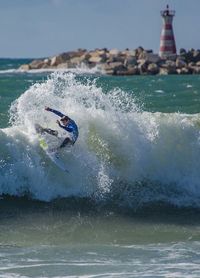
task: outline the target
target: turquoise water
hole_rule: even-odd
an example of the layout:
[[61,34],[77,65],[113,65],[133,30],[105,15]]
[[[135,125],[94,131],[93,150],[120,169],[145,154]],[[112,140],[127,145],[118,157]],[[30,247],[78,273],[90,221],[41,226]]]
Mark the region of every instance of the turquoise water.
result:
[[[0,183],[0,277],[200,277],[199,264],[200,260],[199,251],[200,229],[199,216],[200,186],[199,182],[200,148],[200,76],[155,76],[111,77],[87,73],[56,73],[52,74],[43,72],[25,73],[12,70],[11,65],[17,61],[3,61],[0,73]],[[52,163],[40,148],[34,129],[34,123],[53,128],[57,128],[55,116],[43,109],[46,105],[57,109],[69,115],[78,123],[80,134],[79,138],[72,151],[64,150],[60,156],[70,169],[70,174],[66,175]]]
[[[87,78],[78,75],[77,79],[85,81],[96,79],[97,86],[103,89],[105,94],[114,88],[118,88],[132,95],[139,107],[146,111],[153,112],[174,113],[176,112],[192,114],[200,112],[199,102],[200,98],[200,93],[199,89],[200,79],[199,75],[191,75],[179,76],[174,75],[170,76],[137,76],[129,77],[87,76]],[[9,73],[11,74],[1,74],[0,77],[1,86],[0,95],[1,98],[0,109],[2,117],[0,121],[0,126],[5,127],[8,123],[9,118],[7,112],[11,103],[33,84],[38,81],[41,81],[46,79],[48,75],[44,73],[32,74],[22,74],[24,73],[15,74]]]

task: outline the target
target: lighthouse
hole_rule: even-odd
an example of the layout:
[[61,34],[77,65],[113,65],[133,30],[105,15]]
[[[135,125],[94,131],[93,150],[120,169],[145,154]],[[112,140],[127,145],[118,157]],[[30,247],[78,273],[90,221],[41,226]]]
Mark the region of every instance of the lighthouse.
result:
[[161,11],[161,15],[163,19],[163,24],[161,33],[160,44],[159,56],[162,58],[166,58],[168,57],[175,56],[176,54],[176,47],[173,29],[172,22],[175,15],[175,11],[169,10],[169,6],[167,5],[165,10]]

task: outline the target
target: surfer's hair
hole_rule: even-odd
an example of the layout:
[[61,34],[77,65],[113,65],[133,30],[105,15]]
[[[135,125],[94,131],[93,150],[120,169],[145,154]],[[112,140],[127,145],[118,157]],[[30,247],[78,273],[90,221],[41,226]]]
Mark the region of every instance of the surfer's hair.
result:
[[61,121],[68,121],[69,119],[69,117],[67,116],[63,116],[61,119]]

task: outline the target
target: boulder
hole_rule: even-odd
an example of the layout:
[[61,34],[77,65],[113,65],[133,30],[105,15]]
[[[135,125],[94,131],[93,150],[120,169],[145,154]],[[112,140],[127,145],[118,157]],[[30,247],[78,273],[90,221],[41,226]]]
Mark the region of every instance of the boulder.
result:
[[193,62],[191,62],[187,65],[190,67],[193,67],[197,65]]
[[69,60],[70,64],[73,65],[74,65],[74,67],[78,66],[84,61],[83,56],[77,56],[79,57],[74,57]]
[[98,56],[94,56],[90,57],[88,61],[91,63],[95,63],[95,64],[103,62],[102,61],[102,57]]
[[153,63],[152,63],[148,65],[147,70],[148,74],[150,74],[154,75],[159,73],[159,68],[157,64]]
[[122,54],[128,57],[135,57],[136,59],[136,50],[125,50],[127,51],[122,51]]
[[178,68],[177,71],[178,74],[189,74],[193,72],[188,68],[186,67],[181,67],[183,68]]
[[106,61],[111,63],[114,62],[119,62],[124,63],[124,61],[126,57],[127,56],[123,55],[120,51],[118,55],[111,54],[109,53],[108,52]]
[[200,74],[200,67],[196,66],[193,68],[193,73],[196,74]]
[[148,64],[146,60],[144,59],[136,61],[139,63],[138,66],[138,67],[140,74],[144,74],[147,73]]
[[117,49],[112,49],[109,51],[109,55],[116,55],[116,56],[120,54],[120,51]]
[[125,58],[124,62],[124,66],[126,67],[130,66],[134,66],[137,65],[137,61],[135,57],[133,56],[127,56],[129,57]]
[[182,56],[186,55],[187,52],[186,51],[184,48],[181,48],[179,52],[181,56],[184,55]]
[[127,71],[127,75],[139,75],[140,71],[139,73],[139,70],[137,66],[128,66]]
[[148,63],[158,63],[162,60],[161,59],[158,54],[148,53],[146,53],[146,57],[145,58]]
[[184,60],[179,57],[179,58],[176,59],[176,67],[179,68],[183,68],[187,66],[187,64]]
[[114,62],[112,63],[106,63],[101,65],[101,67],[107,74],[111,74],[109,73],[113,72],[113,74],[117,74],[117,72],[124,71],[126,69],[122,63],[118,62]]
[[58,69],[65,69],[72,68],[72,66],[70,62],[64,62],[66,63],[62,63],[58,65],[57,66]]
[[86,51],[87,50],[82,49],[78,49],[78,51],[74,51],[64,52],[60,54],[53,57],[51,57],[50,61],[50,65],[51,67],[55,67],[59,65],[60,64],[70,61],[71,59],[75,59],[74,62],[77,58],[77,62],[78,62],[78,58],[84,55],[85,55]]
[[29,65],[31,70],[32,69],[41,69],[42,68],[44,64],[44,60],[38,59],[40,60],[33,60]]
[[176,62],[171,60],[166,60],[164,64],[163,63],[162,68],[165,68],[169,75],[170,74],[175,74],[176,72]]
[[51,58],[50,65],[51,67],[55,67],[62,63],[63,63],[64,60],[63,60],[61,55],[57,55],[59,56],[55,56]]
[[23,71],[27,71],[30,70],[30,65],[28,64],[24,64],[20,66],[19,69],[19,70]]
[[166,68],[161,68],[163,67],[159,68],[159,74],[162,75],[168,75],[169,73],[168,69]]
[[195,63],[200,61],[200,50],[195,50],[193,53],[193,58]]
[[138,57],[139,59],[139,57],[143,52],[144,51],[143,47],[139,46],[141,47],[139,47],[135,49],[137,59]]

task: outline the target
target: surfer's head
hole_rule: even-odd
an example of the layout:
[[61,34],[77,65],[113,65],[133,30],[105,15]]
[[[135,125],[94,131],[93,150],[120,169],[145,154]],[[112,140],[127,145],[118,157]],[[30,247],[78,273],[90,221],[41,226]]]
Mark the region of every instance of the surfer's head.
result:
[[68,116],[63,116],[61,119],[62,122],[64,123],[68,122],[69,118]]

